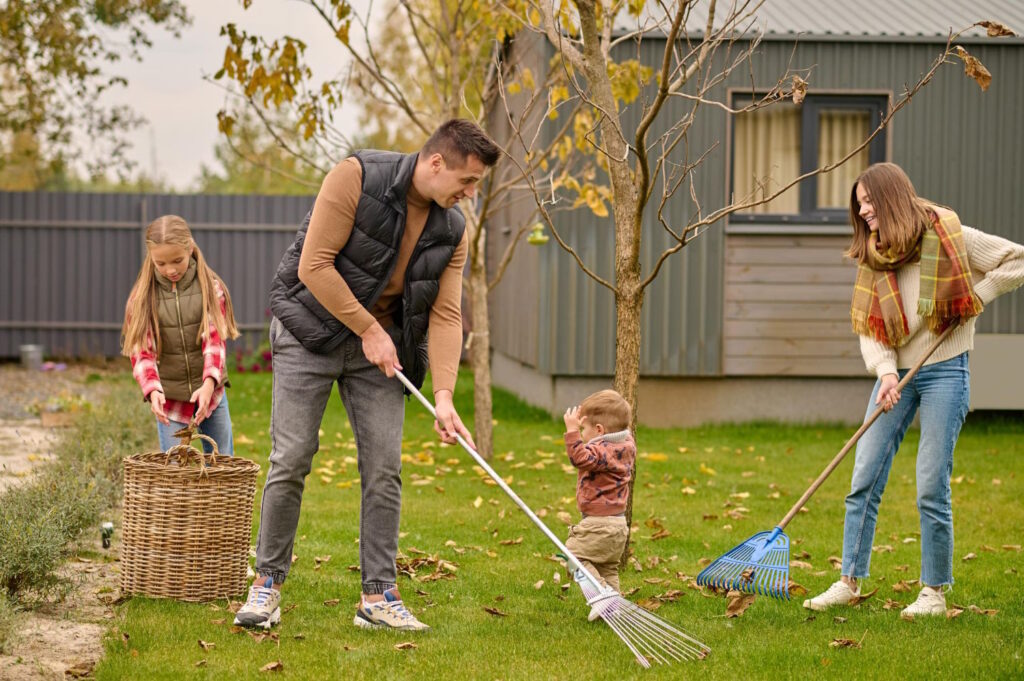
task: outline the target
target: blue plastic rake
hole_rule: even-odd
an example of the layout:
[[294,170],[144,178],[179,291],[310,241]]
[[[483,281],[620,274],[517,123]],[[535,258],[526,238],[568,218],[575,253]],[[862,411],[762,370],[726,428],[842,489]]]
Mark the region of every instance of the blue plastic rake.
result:
[[[708,565],[697,577],[697,584],[724,590],[731,590],[789,600],[789,539],[783,530],[839,464],[847,453],[866,431],[884,412],[884,406],[879,406],[866,420],[773,530],[757,533]],[[945,339],[960,324],[954,323],[941,333],[925,353],[896,386],[896,392],[901,391]]]

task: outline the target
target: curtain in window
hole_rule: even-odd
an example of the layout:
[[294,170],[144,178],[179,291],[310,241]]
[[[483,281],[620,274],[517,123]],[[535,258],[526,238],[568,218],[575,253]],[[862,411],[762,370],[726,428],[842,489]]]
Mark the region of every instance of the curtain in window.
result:
[[[835,109],[823,109],[819,119],[818,160],[819,166],[839,160],[870,134],[870,113],[866,111]],[[837,169],[818,175],[817,208],[848,208],[851,188],[856,178],[869,166],[869,151],[866,147]]]
[[[799,175],[800,163],[800,110],[791,103],[777,103],[768,107],[737,115],[735,119],[733,189],[733,202],[743,202],[768,196]],[[740,212],[746,214],[799,214],[799,189],[798,184],[771,201]]]

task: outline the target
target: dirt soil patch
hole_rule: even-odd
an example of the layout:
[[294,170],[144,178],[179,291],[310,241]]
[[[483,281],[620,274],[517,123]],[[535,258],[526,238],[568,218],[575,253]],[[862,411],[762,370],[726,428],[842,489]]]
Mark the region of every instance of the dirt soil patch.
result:
[[[62,573],[75,586],[65,599],[20,614],[9,655],[0,655],[0,680],[28,681],[90,677],[93,668],[103,655],[102,638],[114,616],[113,604],[118,595],[117,542],[108,550],[102,549],[98,530],[95,536],[82,537],[82,550],[102,552],[102,559],[79,557],[65,565]],[[59,440],[59,428],[43,426],[40,411],[52,412],[67,404],[77,405],[102,399],[106,388],[104,381],[94,379],[115,371],[124,371],[124,366],[71,365],[65,371],[29,372],[16,365],[0,365],[0,491],[30,476],[34,468],[55,456],[54,448]]]

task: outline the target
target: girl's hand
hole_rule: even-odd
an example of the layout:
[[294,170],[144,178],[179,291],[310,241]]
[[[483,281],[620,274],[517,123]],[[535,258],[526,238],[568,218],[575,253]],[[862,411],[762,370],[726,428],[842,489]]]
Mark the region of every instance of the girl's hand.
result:
[[579,431],[582,420],[579,415],[580,407],[578,406],[573,406],[568,408],[563,416],[564,423],[567,432]]
[[160,423],[164,425],[169,425],[170,423],[164,409],[164,405],[166,400],[164,394],[159,391],[154,391],[150,393],[149,398],[150,407],[152,412]]
[[901,396],[899,391],[895,390],[899,380],[898,374],[885,374],[881,379],[881,384],[879,388],[875,403],[882,406],[885,412],[889,412],[898,402]]
[[192,393],[189,401],[197,404],[193,420],[198,425],[209,416],[209,408],[215,388],[215,381],[211,378],[206,378],[201,387]]

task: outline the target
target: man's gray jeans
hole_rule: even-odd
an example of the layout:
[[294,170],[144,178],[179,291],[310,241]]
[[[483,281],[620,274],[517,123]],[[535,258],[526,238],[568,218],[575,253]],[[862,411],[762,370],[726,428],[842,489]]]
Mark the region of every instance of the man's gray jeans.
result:
[[356,439],[361,491],[359,534],[362,593],[380,594],[396,585],[396,565],[401,499],[401,446],[404,411],[403,387],[397,379],[390,379],[364,356],[361,339],[354,335],[329,354],[308,352],[275,317],[270,324],[270,339],[273,356],[273,380],[270,466],[263,492],[256,566],[258,575],[271,577],[276,584],[284,582],[290,568],[305,479],[312,467],[312,460],[319,447],[319,428],[333,387],[336,381]]

